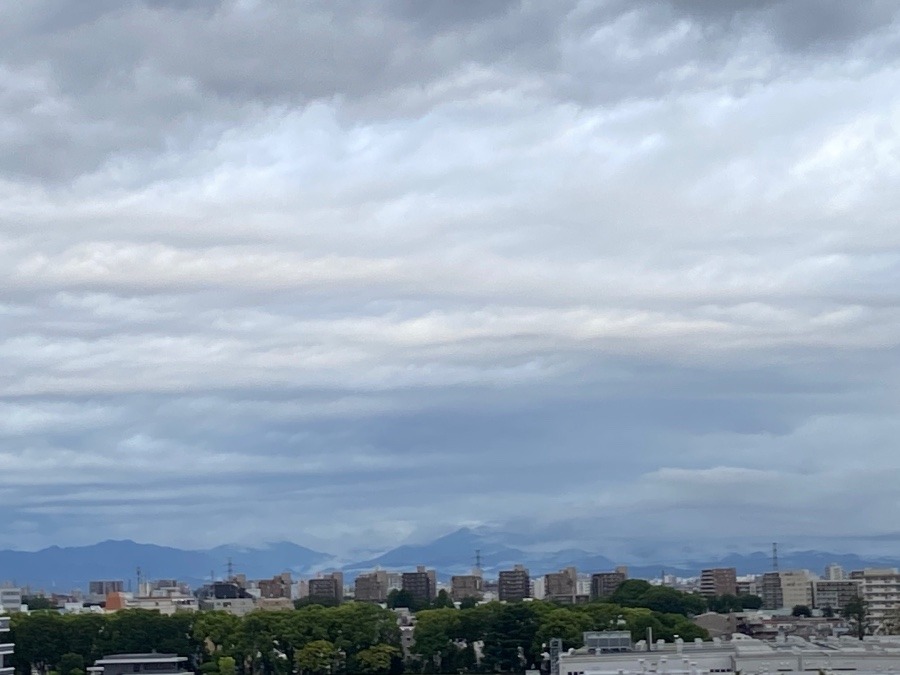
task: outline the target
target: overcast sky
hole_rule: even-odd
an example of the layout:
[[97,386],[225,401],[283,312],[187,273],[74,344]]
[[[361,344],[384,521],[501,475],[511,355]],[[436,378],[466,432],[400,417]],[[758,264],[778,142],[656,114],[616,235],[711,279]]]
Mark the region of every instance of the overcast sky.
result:
[[25,549],[119,538],[192,547],[286,539],[335,552],[423,541],[463,525],[482,525],[602,551],[606,542],[666,538],[716,550],[819,539],[839,550],[863,550],[900,532],[900,349],[900,4],[892,0],[701,0],[573,2],[453,0],[333,1],[46,0],[0,6],[0,546]]

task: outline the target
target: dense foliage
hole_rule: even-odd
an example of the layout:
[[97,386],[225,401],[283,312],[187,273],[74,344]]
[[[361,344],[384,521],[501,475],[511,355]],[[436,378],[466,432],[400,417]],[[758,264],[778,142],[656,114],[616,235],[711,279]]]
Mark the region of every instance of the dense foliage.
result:
[[[188,613],[165,616],[145,610],[129,610],[111,614],[63,615],[48,611],[13,616],[11,628],[17,645],[14,664],[19,675],[30,675],[33,669],[41,674],[77,675],[103,655],[126,652],[168,652],[190,657],[193,667],[206,675],[275,675],[333,673],[382,675],[403,672],[437,673],[519,671],[538,661],[551,637],[562,637],[564,648],[581,646],[582,632],[590,630],[628,629],[636,640],[644,638],[649,627],[656,638],[671,640],[677,635],[687,640],[708,635],[689,620],[694,596],[677,592],[642,592],[633,585],[619,597],[622,604],[604,603],[564,606],[547,602],[491,603],[460,609],[442,606],[417,612],[414,647],[404,663],[396,617],[392,611],[364,603],[346,603],[336,607],[309,605],[293,611],[255,612],[241,618],[219,612]],[[637,606],[642,600],[653,607]]]

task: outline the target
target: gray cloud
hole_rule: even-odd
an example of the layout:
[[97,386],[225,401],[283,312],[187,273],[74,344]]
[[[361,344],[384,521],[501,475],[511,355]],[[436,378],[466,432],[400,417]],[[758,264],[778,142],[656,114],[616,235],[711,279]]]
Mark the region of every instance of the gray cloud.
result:
[[[288,538],[340,552],[424,538],[463,524],[504,526],[585,546],[618,546],[649,519],[693,543],[729,533],[739,517],[749,538],[816,537],[876,545],[894,526],[852,510],[862,485],[870,502],[891,513],[898,342],[898,155],[895,51],[899,34],[893,3],[743,3],[521,2],[261,3],[233,2],[28,3],[0,7],[0,457],[1,545],[31,547],[117,536],[191,545]],[[188,516],[203,534],[177,532]]]

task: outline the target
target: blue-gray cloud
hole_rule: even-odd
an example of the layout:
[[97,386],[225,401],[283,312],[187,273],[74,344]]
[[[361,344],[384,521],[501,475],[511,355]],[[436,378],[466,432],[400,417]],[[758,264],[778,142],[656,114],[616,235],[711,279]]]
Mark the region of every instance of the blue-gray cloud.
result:
[[616,546],[633,536],[734,542],[736,521],[747,538],[833,538],[842,545],[893,533],[897,381],[900,282],[896,57],[900,36],[895,3],[712,2],[393,2],[361,7],[358,3],[148,2],[11,4],[0,9],[0,477],[0,544],[23,548],[120,536],[186,546],[286,538],[338,552],[420,538],[464,524],[517,528],[561,545]]

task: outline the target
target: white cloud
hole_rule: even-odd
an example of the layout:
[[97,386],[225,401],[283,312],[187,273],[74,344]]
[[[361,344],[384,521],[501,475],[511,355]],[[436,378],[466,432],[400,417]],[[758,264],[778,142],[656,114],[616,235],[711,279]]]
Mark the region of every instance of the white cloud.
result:
[[[31,36],[0,47],[0,468],[11,486],[0,498],[29,545],[129,533],[160,480],[173,518],[194,513],[212,543],[239,538],[345,539],[367,548],[465,523],[620,513],[628,532],[642,519],[661,517],[672,532],[727,532],[740,509],[758,514],[754,532],[822,530],[815,521],[829,492],[849,501],[866,480],[883,509],[891,503],[886,477],[899,467],[886,440],[896,395],[898,245],[898,96],[891,54],[900,37],[892,13],[876,2],[837,8],[797,33],[787,3],[721,10],[674,2],[624,5],[512,3],[477,9],[393,5],[361,12],[340,7],[217,3],[185,9],[142,5],[112,13],[76,5],[1,9],[0,30]],[[827,507],[834,535],[875,534],[892,526]],[[326,515],[313,529],[295,505]],[[224,491],[198,491],[202,476],[220,481]],[[507,485],[495,478],[511,466],[523,467]],[[174,536],[163,524],[150,535],[165,543]]]

